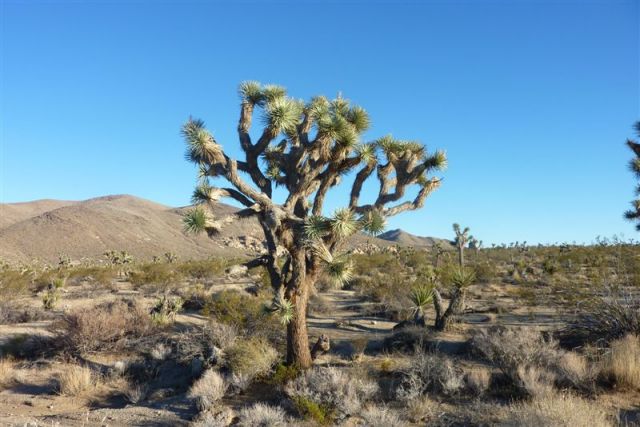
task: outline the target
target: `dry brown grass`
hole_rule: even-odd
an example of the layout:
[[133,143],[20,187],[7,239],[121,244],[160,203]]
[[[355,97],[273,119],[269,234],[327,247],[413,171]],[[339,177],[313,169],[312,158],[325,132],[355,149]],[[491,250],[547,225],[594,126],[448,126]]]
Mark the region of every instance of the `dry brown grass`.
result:
[[553,393],[536,397],[529,401],[512,405],[508,418],[503,425],[516,427],[609,427],[613,425],[609,420],[605,411],[598,407],[595,403],[570,394],[562,395]]
[[250,380],[258,376],[266,374],[276,362],[278,358],[278,353],[266,340],[252,337],[244,340],[238,340],[226,350],[226,362],[228,366],[234,374],[245,376]]
[[612,342],[610,352],[603,360],[603,373],[614,381],[619,386],[625,388],[636,389],[640,389],[640,338],[634,335],[629,334],[622,338]]
[[491,379],[491,372],[487,368],[481,367],[475,367],[465,374],[465,381],[468,388],[476,395],[480,395],[484,394],[490,385]]
[[87,396],[90,392],[96,388],[96,379],[91,369],[83,366],[75,365],[66,365],[57,376],[57,387],[59,394],[72,397]]
[[2,358],[4,359],[0,359],[0,390],[4,389],[13,385],[15,381],[15,363],[8,359]]
[[197,406],[200,411],[210,410],[225,394],[227,387],[227,385],[221,375],[216,370],[207,370],[192,386],[189,391],[188,396],[195,400]]
[[65,315],[62,321],[54,326],[55,332],[60,335],[66,350],[74,352],[85,353],[106,350],[114,351],[120,348],[123,338],[134,338],[144,336],[152,332],[153,326],[148,312],[136,302],[121,300],[98,305],[90,309],[80,310]]

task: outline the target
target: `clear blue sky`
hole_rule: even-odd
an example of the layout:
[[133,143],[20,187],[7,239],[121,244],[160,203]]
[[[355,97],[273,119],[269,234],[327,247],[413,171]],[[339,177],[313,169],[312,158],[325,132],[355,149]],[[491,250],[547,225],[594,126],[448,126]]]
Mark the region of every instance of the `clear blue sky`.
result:
[[[179,128],[190,114],[204,119],[228,152],[239,155],[235,130],[238,116],[237,83],[247,79],[283,84],[295,98],[341,94],[368,109],[374,125],[367,135],[371,138],[389,133],[448,151],[450,163],[441,188],[427,202],[423,210],[395,217],[388,225],[422,235],[450,237],[452,222],[470,226],[473,234],[487,242],[527,241],[531,242],[590,241],[596,236],[623,233],[628,239],[639,235],[621,217],[633,195],[634,180],[626,165],[631,156],[624,144],[640,114],[640,1],[563,1],[341,2],[283,2],[19,1],[1,0],[1,125],[0,202],[15,202],[42,198],[81,199],[125,192],[174,206],[187,204],[195,181],[195,169],[184,160]],[[346,198],[346,189],[331,196],[330,206],[340,206]]]

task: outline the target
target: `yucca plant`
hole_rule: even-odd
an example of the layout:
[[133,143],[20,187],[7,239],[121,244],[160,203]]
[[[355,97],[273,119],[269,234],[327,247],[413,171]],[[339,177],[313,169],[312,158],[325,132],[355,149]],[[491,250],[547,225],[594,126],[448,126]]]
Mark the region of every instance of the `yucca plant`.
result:
[[[256,217],[263,230],[268,253],[247,263],[249,267],[262,266],[266,269],[277,299],[273,305],[274,310],[281,312],[287,328],[287,361],[304,368],[311,366],[306,321],[307,306],[310,290],[322,273],[328,275],[334,283],[342,285],[352,277],[352,266],[346,254],[341,254],[341,247],[348,238],[359,232],[375,235],[383,231],[386,218],[422,207],[426,199],[440,184],[441,180],[431,174],[446,167],[446,155],[440,151],[431,153],[419,142],[396,139],[389,135],[369,142],[361,140],[370,125],[370,118],[364,109],[339,96],[332,100],[318,95],[306,103],[290,97],[283,87],[250,81],[241,84],[239,90],[241,101],[238,137],[245,158],[240,161],[230,158],[218,140],[206,129],[203,120],[189,119],[181,130],[187,145],[186,158],[197,165],[199,182],[193,196],[195,207],[184,216],[184,228],[191,232],[206,232],[211,236],[227,224],[240,218]],[[347,177],[354,177],[346,206],[329,215],[325,214],[325,198],[330,190],[338,186]],[[223,218],[214,218],[213,206],[220,198],[231,198],[245,208]],[[362,187],[371,176],[378,180],[379,188],[374,199],[366,204],[360,201]],[[282,203],[275,202],[273,195],[273,186],[280,186],[286,193]],[[261,112],[261,128],[253,135],[249,133],[256,121],[252,119],[257,111]],[[210,181],[211,177],[229,183],[215,188]],[[417,189],[414,199],[405,199],[411,188]]]
[[[639,183],[635,190],[636,196],[640,196],[640,143],[631,140],[627,140],[627,145],[633,152],[635,156],[629,163],[629,167],[639,181]],[[636,229],[640,232],[640,198],[639,198],[631,202],[632,207],[633,208],[625,212],[625,218],[636,223]],[[640,136],[640,121],[635,123],[634,127],[638,136]]]
[[427,306],[432,303],[434,292],[433,286],[425,285],[419,285],[412,289],[409,296],[412,304],[411,310],[412,310],[415,323],[425,323],[425,311]]
[[457,316],[461,313],[464,308],[467,287],[474,283],[476,279],[476,275],[474,270],[460,266],[456,266],[446,273],[443,278],[448,284],[450,288],[450,296],[448,305],[445,311],[443,300],[440,292],[436,286],[433,292],[433,298],[434,308],[436,313],[435,326],[436,330],[446,330],[453,324]]

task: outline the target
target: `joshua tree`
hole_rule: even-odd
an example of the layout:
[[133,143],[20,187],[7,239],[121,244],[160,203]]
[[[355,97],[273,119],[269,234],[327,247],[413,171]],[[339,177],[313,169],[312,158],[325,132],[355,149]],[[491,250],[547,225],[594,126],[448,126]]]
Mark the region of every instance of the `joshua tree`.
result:
[[[370,124],[366,111],[339,96],[332,100],[318,96],[305,103],[287,96],[285,88],[245,81],[239,88],[241,100],[240,117],[237,129],[245,160],[235,160],[229,157],[201,120],[189,119],[181,130],[187,144],[187,159],[199,166],[201,182],[194,192],[193,202],[198,205],[185,216],[185,229],[195,232],[205,231],[212,236],[226,224],[241,218],[256,217],[263,231],[268,253],[247,263],[247,267],[264,266],[268,272],[275,296],[273,310],[280,313],[287,328],[287,361],[305,368],[312,364],[305,315],[311,287],[323,271],[339,285],[350,279],[352,266],[349,259],[339,251],[343,240],[362,230],[375,234],[384,228],[385,218],[422,207],[428,195],[439,186],[441,180],[428,174],[447,165],[443,151],[428,154],[425,147],[417,142],[398,140],[388,136],[363,144],[360,139]],[[335,211],[331,217],[324,216],[325,198],[330,189],[337,186],[345,175],[353,172],[354,179],[346,207]],[[229,197],[245,207],[225,218],[213,218],[211,207],[220,197]],[[380,188],[372,203],[361,204],[360,197],[364,182],[375,173]],[[250,133],[254,112],[258,109],[263,111],[262,128],[256,139]],[[209,181],[210,176],[229,183],[228,187],[213,187]],[[281,187],[285,194],[278,203],[274,198],[273,186]],[[412,200],[404,200],[410,187],[417,188],[417,193]]]
[[473,240],[473,236],[469,235],[470,228],[468,227],[461,231],[460,225],[456,223],[453,224],[453,229],[456,235],[454,242],[458,250],[459,258],[459,263],[460,267],[464,267],[464,251],[465,247],[470,240]]
[[433,290],[433,298],[434,308],[436,313],[435,326],[436,330],[446,330],[453,322],[456,316],[461,313],[464,306],[466,295],[466,288],[475,281],[476,277],[473,270],[461,266],[456,268],[451,272],[449,277],[445,278],[449,283],[452,288],[449,303],[445,311],[442,298],[440,292],[436,286]]
[[[631,140],[627,140],[627,145],[635,153],[635,158],[630,161],[629,166],[631,170],[640,181],[640,143]],[[636,222],[636,229],[640,232],[640,198],[639,198],[631,202],[632,207],[633,208],[625,212],[625,216],[628,220]],[[637,121],[634,126],[636,132],[640,137],[640,121]],[[640,196],[640,185],[638,185],[635,190],[636,196]]]
[[172,252],[167,252],[163,254],[167,262],[171,264],[176,262],[178,258],[176,254]]

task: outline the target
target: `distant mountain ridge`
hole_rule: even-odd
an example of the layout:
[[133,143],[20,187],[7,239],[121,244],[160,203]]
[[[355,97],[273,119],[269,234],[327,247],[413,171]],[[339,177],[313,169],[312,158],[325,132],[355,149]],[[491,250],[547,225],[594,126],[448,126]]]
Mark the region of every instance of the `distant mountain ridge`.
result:
[[[189,207],[175,208],[130,195],[110,195],[79,201],[40,200],[22,203],[0,204],[0,259],[25,262],[36,260],[54,263],[64,254],[73,260],[90,259],[103,259],[104,252],[110,250],[126,250],[136,259],[150,260],[154,256],[160,256],[166,252],[173,252],[183,259],[194,259],[221,256],[229,257],[247,255],[262,251],[262,230],[255,219],[241,220],[228,225],[212,239],[203,234],[196,236],[184,233],[182,225],[182,215]],[[353,237],[350,242],[351,247],[372,244],[383,247],[395,244],[402,246],[429,247],[438,239],[415,236],[400,230],[390,230],[378,238],[359,235]],[[217,203],[214,216],[224,216],[235,211],[233,206]]]
[[384,232],[377,237],[379,238],[394,243],[400,246],[425,247],[430,247],[437,243],[441,244],[446,250],[452,246],[449,240],[431,237],[424,237],[415,235],[404,231],[400,229],[395,229]]

